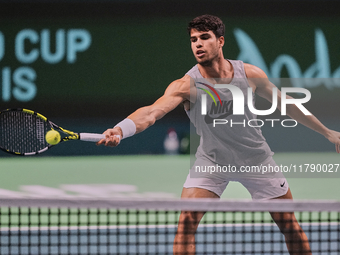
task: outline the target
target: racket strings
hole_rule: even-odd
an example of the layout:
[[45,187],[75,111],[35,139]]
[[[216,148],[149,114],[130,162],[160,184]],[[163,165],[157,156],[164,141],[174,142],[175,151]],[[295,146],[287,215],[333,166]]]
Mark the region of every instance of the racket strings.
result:
[[18,153],[25,153],[36,152],[45,148],[49,146],[48,145],[45,140],[45,134],[50,128],[46,122],[37,116],[28,113],[17,111],[9,111],[1,114],[0,115],[1,130],[0,137],[0,146],[11,152]]

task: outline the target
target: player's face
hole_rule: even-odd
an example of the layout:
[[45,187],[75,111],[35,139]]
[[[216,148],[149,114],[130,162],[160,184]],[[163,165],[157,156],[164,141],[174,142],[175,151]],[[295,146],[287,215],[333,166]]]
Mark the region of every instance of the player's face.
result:
[[195,29],[192,29],[190,38],[191,42],[191,47],[194,55],[198,63],[204,66],[210,66],[214,60],[218,58],[222,48],[224,41],[224,37],[216,38],[215,34],[211,31],[199,31]]

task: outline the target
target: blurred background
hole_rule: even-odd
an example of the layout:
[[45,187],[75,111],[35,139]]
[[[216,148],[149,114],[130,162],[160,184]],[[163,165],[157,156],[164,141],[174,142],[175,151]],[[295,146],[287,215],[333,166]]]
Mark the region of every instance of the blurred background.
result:
[[[226,41],[224,52],[225,58],[236,59],[259,66],[272,78],[297,78],[293,85],[306,88],[311,92],[312,98],[305,106],[330,128],[339,129],[340,60],[339,39],[340,18],[338,14],[339,2],[330,0],[236,0],[184,1],[146,0],[99,0],[94,1],[76,0],[33,0],[29,1],[9,0],[0,0],[0,109],[24,107],[39,112],[64,128],[80,132],[102,132],[113,126],[139,107],[151,104],[163,94],[168,84],[181,77],[196,63],[191,51],[186,26],[191,19],[202,14],[218,15],[226,25]],[[124,141],[116,148],[99,147],[78,141],[57,146],[34,160],[32,166],[38,177],[19,185],[42,185],[37,181],[44,166],[42,157],[93,155],[93,168],[104,155],[125,155],[131,161],[139,157],[130,155],[149,155],[145,162],[156,159],[150,155],[166,154],[167,150],[164,142],[171,131],[175,132],[179,143],[176,153],[183,154],[187,153],[190,124],[182,107],[178,107],[148,130]],[[291,129],[263,127],[263,132],[273,151],[277,153],[300,153],[313,152],[314,158],[334,150],[334,146],[319,135],[299,125]],[[0,151],[2,171],[21,171],[21,167],[15,164],[30,164]],[[174,179],[178,186],[177,197],[187,172],[187,158],[179,156],[178,161],[184,164],[176,167],[179,177]],[[125,162],[123,157],[109,157],[108,170],[118,160]],[[66,178],[58,183],[53,181],[50,185],[58,188],[70,180]],[[92,179],[92,183],[110,182],[103,173],[101,180]],[[54,159],[57,169],[68,167],[58,165],[65,159]],[[269,106],[264,101],[258,100],[258,108]],[[80,174],[76,174],[73,182],[84,183],[79,178]],[[18,189],[19,184],[11,184],[12,189]],[[80,171],[76,163],[72,169]],[[7,188],[5,178],[2,187]],[[151,169],[156,166],[144,166]],[[123,179],[120,183],[129,183]]]

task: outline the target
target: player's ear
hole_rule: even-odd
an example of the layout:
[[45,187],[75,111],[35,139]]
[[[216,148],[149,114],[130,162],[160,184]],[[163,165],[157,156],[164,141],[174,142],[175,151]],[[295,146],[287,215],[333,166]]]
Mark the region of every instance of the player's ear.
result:
[[218,39],[219,43],[221,46],[222,48],[224,45],[225,41],[224,36],[220,36]]

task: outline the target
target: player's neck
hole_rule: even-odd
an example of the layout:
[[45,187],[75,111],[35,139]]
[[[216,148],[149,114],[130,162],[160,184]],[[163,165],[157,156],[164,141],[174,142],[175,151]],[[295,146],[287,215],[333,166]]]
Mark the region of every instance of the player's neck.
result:
[[204,78],[232,78],[233,76],[233,68],[230,62],[226,60],[222,57],[217,60],[212,62],[211,65],[207,66],[203,66],[199,64],[198,65],[199,70],[201,74]]

